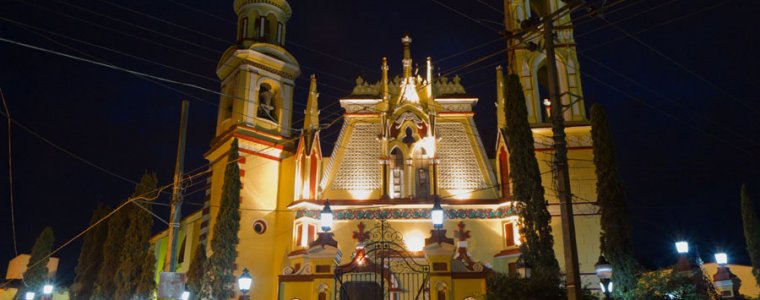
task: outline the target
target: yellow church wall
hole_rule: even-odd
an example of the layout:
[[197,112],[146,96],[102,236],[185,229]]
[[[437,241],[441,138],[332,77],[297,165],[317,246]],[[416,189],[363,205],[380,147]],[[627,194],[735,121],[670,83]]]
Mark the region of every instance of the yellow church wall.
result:
[[464,299],[471,297],[478,299],[485,295],[486,289],[486,283],[484,279],[479,278],[477,279],[453,279],[453,286],[451,292],[452,297],[449,299],[457,299],[455,300]]
[[[280,179],[280,162],[272,159],[250,154],[241,166],[244,176],[240,178],[243,185],[241,193],[241,222],[238,234],[239,239],[236,275],[241,275],[243,268],[248,268],[250,273],[254,280],[255,286],[251,292],[251,297],[257,299],[272,299],[276,293],[277,278],[273,276],[275,268],[280,264],[274,258],[277,223],[277,213]],[[253,230],[253,223],[258,220],[263,220],[267,226],[267,230],[262,235]],[[289,199],[293,199],[291,193]],[[288,175],[293,176],[292,172]]]
[[[273,252],[271,259],[273,263],[270,276],[275,280],[277,275],[281,273],[287,262],[287,257],[291,250],[291,243],[293,235],[293,226],[294,212],[287,210],[287,205],[293,202],[293,188],[295,172],[295,156],[291,155],[280,162],[280,179],[281,183],[278,198],[279,199],[275,215],[277,219],[275,224],[268,229],[274,237],[274,244],[270,246]],[[274,282],[272,286],[276,286]]]

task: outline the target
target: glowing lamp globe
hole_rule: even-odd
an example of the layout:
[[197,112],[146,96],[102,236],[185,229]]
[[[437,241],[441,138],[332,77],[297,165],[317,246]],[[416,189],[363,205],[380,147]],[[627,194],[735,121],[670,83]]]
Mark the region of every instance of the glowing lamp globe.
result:
[[597,277],[601,280],[610,279],[612,276],[612,272],[613,272],[611,264],[610,265],[603,256],[600,256],[598,261],[595,265],[595,270]]
[[240,291],[244,294],[245,294],[249,291],[252,284],[252,277],[251,277],[247,268],[244,268],[243,272],[239,278],[238,279],[238,284]]
[[439,197],[436,197],[434,201],[434,205],[431,211],[431,218],[435,229],[441,229],[443,226],[444,212],[441,206],[440,199]]
[[333,213],[330,207],[329,200],[327,200],[323,209],[320,213],[320,226],[323,231],[328,232],[330,231],[333,224]]
[[35,296],[35,293],[33,292],[26,292],[25,297],[26,300],[34,300]]
[[189,291],[184,291],[181,296],[181,299],[184,300],[189,300],[190,295]]
[[728,258],[726,253],[716,253],[715,256],[716,262],[720,265],[726,265],[728,261]]
[[680,241],[675,243],[676,249],[679,254],[685,254],[689,252],[689,247],[688,242],[684,241]]
[[43,287],[43,294],[48,295],[52,294],[53,290],[54,290],[54,286],[50,284],[45,284]]

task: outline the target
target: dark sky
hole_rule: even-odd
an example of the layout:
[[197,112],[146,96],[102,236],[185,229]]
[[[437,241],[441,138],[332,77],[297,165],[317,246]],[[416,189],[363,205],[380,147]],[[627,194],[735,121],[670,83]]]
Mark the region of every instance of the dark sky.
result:
[[[760,78],[760,61],[753,46],[760,44],[754,19],[760,11],[756,1],[679,0],[667,1],[629,0],[605,11],[605,19],[618,25],[576,13],[576,30],[581,72],[597,80],[582,77],[587,106],[596,102],[607,107],[630,207],[637,255],[650,268],[674,262],[673,241],[681,237],[697,243],[704,259],[710,262],[715,249],[726,250],[734,261],[748,263],[742,233],[738,196],[741,183],[747,181],[752,189],[759,189],[760,111],[756,87]],[[131,74],[0,42],[0,85],[14,119],[72,153],[120,176],[135,180],[146,170],[157,171],[161,183],[170,183],[174,166],[180,99],[191,100],[186,170],[202,167],[215,124],[217,94],[165,82],[160,85]],[[358,73],[377,81],[381,56],[388,56],[392,74],[400,72],[401,36],[406,31],[413,37],[412,52],[416,63],[429,56],[443,72],[498,51],[504,44],[495,41],[502,14],[486,5],[502,8],[499,0],[313,1],[293,0],[286,47],[301,63],[303,74],[297,81],[295,120],[301,120],[309,73],[318,74],[321,106],[332,104],[322,115],[337,113],[337,97],[348,94]],[[0,34],[2,38],[102,61],[135,70],[216,90],[219,85],[214,72],[219,56],[233,41],[235,30],[232,1],[111,0],[73,1],[6,0],[0,13]],[[28,252],[41,228],[52,225],[59,245],[85,228],[98,201],[112,206],[129,196],[135,185],[87,165],[13,126],[14,191],[19,252]],[[494,142],[494,66],[504,62],[501,54],[459,71],[467,92],[480,98],[476,116],[486,148]],[[8,174],[0,171],[0,273],[14,254],[11,232]],[[59,275],[65,280],[72,278],[81,241],[74,242],[58,254],[62,259]],[[7,170],[7,127],[2,119],[0,169]],[[330,150],[337,134],[328,131],[324,147]],[[440,59],[483,44],[481,48],[436,63]],[[189,196],[188,202],[201,202],[201,192]],[[470,19],[443,7],[442,3],[472,18]],[[169,217],[164,208],[156,212]],[[184,211],[196,209],[190,203]],[[168,203],[167,195],[158,201]]]

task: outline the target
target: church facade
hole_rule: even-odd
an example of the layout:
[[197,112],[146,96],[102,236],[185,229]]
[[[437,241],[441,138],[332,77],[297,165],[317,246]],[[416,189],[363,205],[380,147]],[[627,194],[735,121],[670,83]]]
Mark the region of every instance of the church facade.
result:
[[[197,245],[209,245],[220,201],[227,157],[233,138],[239,141],[241,191],[239,244],[235,275],[247,267],[253,279],[251,299],[354,299],[360,295],[368,299],[471,299],[485,294],[485,276],[490,272],[515,273],[520,252],[520,222],[509,179],[509,151],[504,138],[504,70],[496,68],[497,99],[480,99],[467,93],[461,78],[433,75],[433,59],[428,58],[422,70],[413,70],[412,38],[406,34],[401,40],[403,60],[395,63],[379,58],[380,78],[358,78],[351,94],[338,99],[344,111],[338,139],[322,140],[321,132],[331,120],[320,116],[317,78],[312,74],[301,130],[293,129],[294,118],[302,117],[293,100],[296,77],[302,76],[297,59],[285,49],[286,25],[292,11],[286,0],[235,0],[234,7],[238,17],[238,43],[225,50],[216,70],[222,87],[215,137],[206,155],[211,169],[204,208],[187,216],[182,222],[179,272],[186,271]],[[558,70],[565,113],[571,188],[573,193],[578,252],[583,284],[593,289],[597,285],[593,267],[599,255],[599,217],[596,205],[596,182],[589,125],[586,118],[571,26],[558,27]],[[552,133],[542,87],[545,79],[544,54],[518,45],[513,48],[511,72],[521,77],[542,178],[551,215],[556,257],[564,268],[559,205],[552,179]],[[545,15],[564,5],[558,0],[534,1],[509,1],[507,23],[514,28],[531,15]],[[496,118],[497,136],[483,137],[497,140],[494,158],[487,155],[474,120],[473,105],[495,105],[497,113],[477,118]],[[153,237],[160,271],[166,256],[166,233]],[[430,218],[437,198],[444,215],[443,227],[436,230]],[[319,222],[328,200],[334,221],[328,228]],[[331,153],[323,153],[322,145],[333,144]],[[569,24],[569,17],[563,17],[559,23]]]

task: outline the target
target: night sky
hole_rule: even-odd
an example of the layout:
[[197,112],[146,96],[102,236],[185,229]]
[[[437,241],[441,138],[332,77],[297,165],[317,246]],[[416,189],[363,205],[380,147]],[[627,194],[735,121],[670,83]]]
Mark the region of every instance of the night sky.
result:
[[[747,264],[739,207],[739,186],[746,181],[760,200],[760,155],[760,108],[756,88],[760,79],[760,59],[753,48],[760,43],[754,19],[760,12],[757,1],[660,0],[656,1],[628,0],[605,11],[606,21],[575,12],[576,36],[587,107],[597,102],[607,108],[632,218],[637,257],[648,267],[660,267],[674,262],[673,240],[684,238],[697,244],[704,260],[710,262],[716,249],[727,251],[732,261]],[[126,73],[0,41],[0,83],[13,119],[69,152],[114,174],[109,174],[56,149],[14,124],[12,133],[15,209],[19,252],[28,252],[43,226],[51,225],[56,233],[56,247],[85,228],[98,202],[113,206],[130,196],[136,180],[147,170],[157,171],[161,184],[170,184],[174,165],[181,99],[191,100],[186,171],[202,167],[215,126],[218,95],[176,84],[154,82]],[[290,1],[294,14],[288,23],[286,48],[298,59],[303,69],[296,88],[294,120],[301,120],[310,73],[318,74],[321,105],[325,119],[340,114],[337,98],[348,94],[358,73],[373,81],[378,80],[381,57],[388,56],[391,76],[401,71],[401,35],[408,31],[413,39],[412,56],[422,66],[427,55],[442,73],[503,49],[499,36],[502,3],[497,0]],[[5,0],[0,11],[0,37],[103,62],[218,91],[215,68],[222,52],[235,41],[235,18],[231,1],[167,0],[50,0]],[[475,116],[484,143],[490,152],[495,140],[495,85],[494,66],[503,63],[504,55],[496,55],[458,71],[469,94],[480,97]],[[0,134],[0,278],[14,253],[11,235],[6,119],[1,119]],[[59,280],[72,280],[81,240],[62,249]],[[188,195],[186,213],[198,208],[203,192]],[[338,130],[326,131],[323,147],[330,152]],[[168,211],[161,206],[156,212],[168,219]],[[451,57],[475,46],[483,47]],[[155,230],[166,228],[157,220]],[[168,194],[157,201],[168,203]]]

